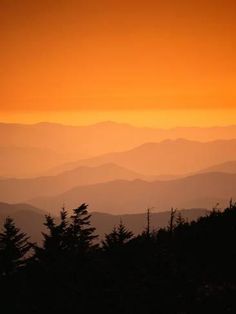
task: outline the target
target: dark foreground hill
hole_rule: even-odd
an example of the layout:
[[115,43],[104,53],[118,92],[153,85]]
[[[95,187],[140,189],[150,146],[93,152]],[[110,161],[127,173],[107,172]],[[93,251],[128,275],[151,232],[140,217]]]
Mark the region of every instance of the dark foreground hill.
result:
[[147,314],[155,313],[168,314],[207,314],[211,313],[222,314],[234,314],[236,310],[236,252],[235,248],[236,230],[236,206],[231,202],[224,212],[214,211],[194,222],[188,223],[179,215],[172,210],[168,227],[153,233],[147,228],[143,233],[135,237],[122,223],[108,235],[100,248],[94,247],[91,241],[95,231],[89,227],[89,218],[84,204],[74,210],[74,222],[69,226],[64,211],[60,223],[55,223],[49,216],[47,222],[48,232],[44,237],[44,244],[42,248],[36,247],[31,259],[20,264],[19,258],[2,245],[6,243],[1,234],[0,239],[0,278],[1,308],[4,313],[20,313],[24,314],[39,313],[68,313]]

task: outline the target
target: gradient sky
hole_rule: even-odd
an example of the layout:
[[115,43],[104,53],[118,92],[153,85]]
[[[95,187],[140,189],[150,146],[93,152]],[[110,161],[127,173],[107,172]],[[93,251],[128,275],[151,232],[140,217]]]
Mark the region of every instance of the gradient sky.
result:
[[[170,109],[172,116],[170,125],[180,125],[185,123],[202,125],[204,112],[209,123],[220,124],[234,123],[232,114],[236,108],[236,53],[236,1],[221,0],[187,1],[179,0],[154,1],[112,0],[50,0],[0,0],[0,81],[1,91],[0,108],[1,120],[31,122],[38,120],[55,120],[68,123],[78,123],[104,119],[127,120],[133,123],[142,121],[142,112],[145,112],[145,124],[152,123],[150,118],[164,116]],[[164,125],[163,118],[158,123]]]

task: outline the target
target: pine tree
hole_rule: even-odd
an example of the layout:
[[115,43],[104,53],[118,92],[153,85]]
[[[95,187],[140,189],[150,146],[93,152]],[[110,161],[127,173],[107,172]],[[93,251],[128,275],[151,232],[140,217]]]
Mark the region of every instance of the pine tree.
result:
[[176,225],[179,226],[183,226],[185,223],[186,222],[184,218],[181,213],[182,212],[178,212],[176,219]]
[[119,225],[118,226],[118,227],[115,226],[110,234],[105,234],[105,239],[102,243],[105,250],[122,247],[124,245],[133,237],[133,233],[127,229],[121,220]]
[[9,275],[14,272],[20,267],[24,266],[27,260],[26,255],[30,250],[32,248],[33,244],[28,241],[29,239],[26,234],[20,231],[20,229],[15,226],[14,220],[9,217],[7,217],[5,221],[3,226],[3,230],[0,234],[0,267],[1,275]]
[[90,221],[91,215],[89,215],[87,209],[88,205],[84,203],[78,207],[73,210],[73,215],[69,218],[71,218],[71,222],[66,231],[67,235],[67,248],[72,254],[81,255],[98,246],[93,241],[99,236],[93,234],[96,229],[90,226]]
[[152,239],[155,233],[155,230],[151,231],[151,208],[147,208],[146,217],[146,227],[144,231],[143,231],[141,235],[144,239],[149,240],[151,240],[151,237]]
[[118,244],[118,234],[116,226],[114,226],[110,234],[105,234],[105,238],[102,242],[103,248],[106,250],[116,247]]
[[60,260],[64,254],[64,252],[66,249],[66,234],[68,222],[67,219],[68,212],[63,207],[60,213],[60,220],[59,224],[55,224],[55,219],[50,215],[46,215],[45,217],[46,221],[44,224],[49,232],[43,232],[42,234],[44,239],[43,242],[43,246],[42,248],[38,247],[36,247],[36,255],[40,260],[45,259],[48,261],[55,261],[59,262],[59,258]]
[[126,228],[121,219],[119,226],[118,227],[118,240],[121,245],[125,244],[133,237],[133,233]]

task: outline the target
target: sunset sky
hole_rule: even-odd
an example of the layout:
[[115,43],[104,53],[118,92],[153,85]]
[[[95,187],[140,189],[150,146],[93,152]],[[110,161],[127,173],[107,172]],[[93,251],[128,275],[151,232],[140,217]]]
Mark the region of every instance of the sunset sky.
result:
[[104,120],[111,120],[141,125],[168,127],[179,125],[223,125],[236,123],[236,62],[236,2],[225,0],[160,1],[118,0],[34,0],[0,0],[0,84],[1,93],[0,108],[0,121],[32,123],[42,121],[52,121],[70,124],[82,124],[98,122]]

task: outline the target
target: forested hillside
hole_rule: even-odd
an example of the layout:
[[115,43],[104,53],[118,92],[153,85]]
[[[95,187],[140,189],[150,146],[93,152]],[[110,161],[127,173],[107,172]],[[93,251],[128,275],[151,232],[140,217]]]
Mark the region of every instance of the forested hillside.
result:
[[99,313],[166,313],[170,314],[205,313],[235,313],[236,309],[235,297],[236,293],[236,252],[235,248],[236,230],[236,205],[231,201],[228,207],[223,211],[214,210],[196,221],[189,223],[179,213],[172,209],[170,214],[168,227],[157,230],[151,230],[150,225],[151,215],[147,212],[146,226],[141,234],[136,236],[120,221],[98,246],[96,243],[96,230],[90,224],[90,216],[87,210],[87,205],[83,204],[73,210],[73,214],[69,217],[68,212],[63,209],[59,221],[55,221],[50,215],[46,216],[45,225],[47,232],[43,233],[43,245],[39,247],[31,242],[27,235],[15,226],[14,221],[9,218],[5,221],[0,238],[0,255],[1,307],[3,313]]

